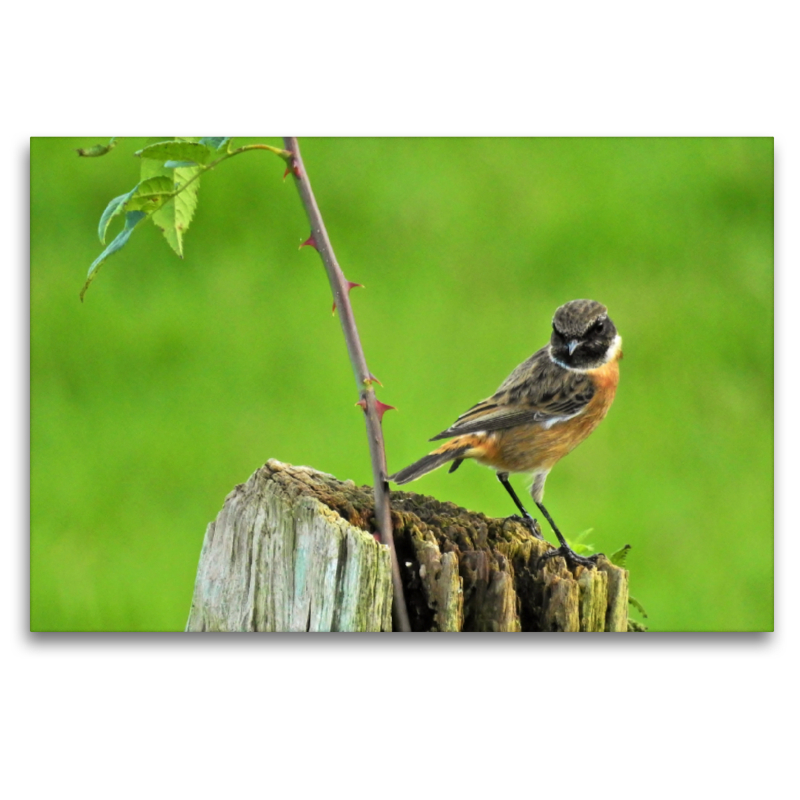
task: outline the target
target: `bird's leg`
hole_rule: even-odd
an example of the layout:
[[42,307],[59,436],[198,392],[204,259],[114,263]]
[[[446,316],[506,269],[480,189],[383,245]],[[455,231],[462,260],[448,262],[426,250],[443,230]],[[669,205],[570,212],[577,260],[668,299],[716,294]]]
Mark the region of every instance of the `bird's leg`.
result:
[[577,554],[571,549],[550,515],[542,503],[535,500],[537,506],[545,517],[559,540],[560,546],[542,556],[541,561],[545,561],[551,558],[560,556],[565,558],[568,564],[572,567],[580,565],[590,568],[595,567],[598,559],[601,554],[596,554],[590,557],[584,557]]
[[543,540],[544,538],[541,533],[535,520],[531,516],[519,499],[509,481],[507,472],[498,472],[497,477],[508,493],[521,513],[524,520],[532,534],[537,538]]

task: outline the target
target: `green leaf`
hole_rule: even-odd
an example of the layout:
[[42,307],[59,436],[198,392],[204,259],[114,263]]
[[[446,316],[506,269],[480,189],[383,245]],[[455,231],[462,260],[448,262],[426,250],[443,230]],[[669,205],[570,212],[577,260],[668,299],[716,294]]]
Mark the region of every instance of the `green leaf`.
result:
[[[197,197],[200,179],[196,179],[186,188],[155,211],[151,217],[153,221],[162,231],[169,244],[179,256],[183,258],[183,235],[188,228],[197,205]],[[156,161],[148,159],[142,162],[141,176],[144,182],[153,178],[168,179],[172,187],[172,192],[176,192],[190,180],[200,173],[201,167],[194,167],[171,169]]]
[[154,177],[143,180],[137,185],[136,195],[147,196],[162,194],[168,194],[174,191],[173,182],[170,176],[154,176]]
[[592,527],[577,534],[568,540],[568,544],[573,551],[574,552],[579,555],[584,555],[594,553],[594,546],[585,542],[586,538],[595,530]]
[[140,210],[149,215],[154,212],[167,201],[174,191],[172,180],[165,176],[158,176],[140,182],[133,196],[126,204],[126,210]]
[[231,137],[202,137],[199,142],[200,143],[216,150],[220,149],[230,141]]
[[643,617],[647,618],[648,616],[643,606],[636,599],[629,595],[628,601],[630,605],[632,605],[641,613]]
[[149,145],[134,154],[144,159],[160,161],[189,161],[195,164],[206,164],[215,153],[212,149],[201,143],[182,140],[173,140]]
[[112,219],[126,211],[143,211],[148,214],[153,213],[164,202],[173,191],[173,184],[171,179],[167,177],[158,177],[142,181],[129,192],[114,199],[108,204],[101,217],[98,230],[100,241],[104,244],[108,227]]
[[98,144],[88,148],[78,148],[76,151],[80,157],[97,157],[105,155],[115,147],[117,141],[117,137],[112,137],[109,141],[107,145],[102,145]]
[[138,187],[137,186],[129,192],[113,199],[109,203],[101,216],[98,229],[98,233],[101,243],[105,244],[105,240],[107,229],[112,219],[124,211],[125,203],[132,198]]
[[632,548],[628,543],[619,550],[614,553],[609,557],[609,561],[614,564],[620,567],[624,567],[628,552]]
[[197,166],[197,162],[191,161],[179,161],[169,160],[164,163],[165,168],[176,168]]
[[108,257],[122,248],[127,242],[137,224],[147,216],[142,211],[129,211],[126,215],[125,227],[92,264],[89,269],[86,281],[79,296],[82,301],[89,286],[95,277],[100,266]]

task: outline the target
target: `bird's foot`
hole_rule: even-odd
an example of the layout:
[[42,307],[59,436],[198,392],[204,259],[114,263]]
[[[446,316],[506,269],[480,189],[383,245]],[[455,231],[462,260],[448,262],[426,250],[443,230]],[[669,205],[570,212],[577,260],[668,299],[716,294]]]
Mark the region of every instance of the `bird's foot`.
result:
[[538,539],[544,541],[544,537],[541,532],[541,529],[536,519],[529,516],[522,517],[518,515],[512,515],[506,519],[517,521],[526,526],[533,536]]
[[589,569],[596,568],[598,559],[604,554],[600,553],[588,557],[580,556],[566,545],[563,545],[550,551],[540,557],[539,564],[543,565],[545,561],[557,557],[563,557],[567,563],[569,568],[573,569],[577,566],[582,566]]

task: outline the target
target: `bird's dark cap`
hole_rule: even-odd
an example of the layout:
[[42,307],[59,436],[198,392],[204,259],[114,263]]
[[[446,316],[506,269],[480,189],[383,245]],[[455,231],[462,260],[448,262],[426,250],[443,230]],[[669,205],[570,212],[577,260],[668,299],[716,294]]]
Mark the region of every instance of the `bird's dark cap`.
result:
[[597,320],[607,317],[607,308],[602,304],[596,301],[588,299],[577,299],[569,302],[559,307],[556,311],[553,318],[553,326],[559,333],[568,338],[581,337]]

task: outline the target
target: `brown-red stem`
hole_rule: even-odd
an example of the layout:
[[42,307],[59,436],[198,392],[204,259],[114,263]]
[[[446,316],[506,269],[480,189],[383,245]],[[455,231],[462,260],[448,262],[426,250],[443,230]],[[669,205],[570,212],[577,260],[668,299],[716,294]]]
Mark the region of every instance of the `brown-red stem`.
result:
[[411,631],[404,596],[392,530],[385,448],[375,392],[372,384],[373,378],[367,366],[350,301],[348,282],[338,264],[304,166],[298,142],[296,137],[284,137],[285,149],[291,152],[291,171],[303,205],[307,215],[314,244],[321,257],[328,277],[360,395],[365,407],[365,416],[370,456],[372,465],[376,520],[382,542],[388,546],[391,554],[393,593],[393,615],[395,628],[404,631]]

